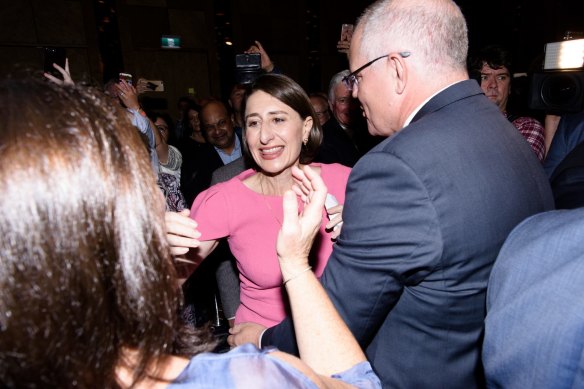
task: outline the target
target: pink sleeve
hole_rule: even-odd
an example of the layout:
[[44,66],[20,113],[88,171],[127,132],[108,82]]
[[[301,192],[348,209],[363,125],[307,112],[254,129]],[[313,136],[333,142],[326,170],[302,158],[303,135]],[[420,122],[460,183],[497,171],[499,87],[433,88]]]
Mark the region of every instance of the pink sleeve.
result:
[[198,223],[197,229],[202,233],[200,240],[212,240],[222,238],[229,235],[229,220],[228,216],[233,213],[229,212],[230,204],[225,196],[225,184],[217,184],[199,194],[196,198],[192,205],[190,217]]

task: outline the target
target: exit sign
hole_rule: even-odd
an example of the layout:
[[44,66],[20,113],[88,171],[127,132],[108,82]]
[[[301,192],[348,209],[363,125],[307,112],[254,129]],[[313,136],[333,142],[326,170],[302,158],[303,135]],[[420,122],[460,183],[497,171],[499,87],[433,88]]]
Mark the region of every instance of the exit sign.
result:
[[163,35],[161,38],[161,46],[162,48],[171,49],[176,49],[180,48],[181,44],[181,37],[179,36]]

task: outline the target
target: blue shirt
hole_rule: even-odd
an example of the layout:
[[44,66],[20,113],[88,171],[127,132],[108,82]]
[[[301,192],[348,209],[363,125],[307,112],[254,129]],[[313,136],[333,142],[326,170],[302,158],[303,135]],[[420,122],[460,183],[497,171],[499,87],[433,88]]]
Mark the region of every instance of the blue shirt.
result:
[[[203,353],[192,358],[184,370],[168,387],[169,389],[200,388],[252,388],[256,389],[289,388],[306,388],[317,389],[316,384],[298,370],[280,359],[270,356],[269,351],[275,351],[275,348],[259,350],[253,344],[248,343],[223,354]],[[361,362],[345,372],[333,375],[333,377],[354,385],[358,388],[381,388],[380,381],[373,371],[369,362]]]
[[241,157],[242,156],[241,147],[241,143],[237,135],[235,137],[235,145],[233,150],[231,154],[227,154],[226,152],[221,149],[214,146],[215,149],[223,162],[224,166],[225,165]]

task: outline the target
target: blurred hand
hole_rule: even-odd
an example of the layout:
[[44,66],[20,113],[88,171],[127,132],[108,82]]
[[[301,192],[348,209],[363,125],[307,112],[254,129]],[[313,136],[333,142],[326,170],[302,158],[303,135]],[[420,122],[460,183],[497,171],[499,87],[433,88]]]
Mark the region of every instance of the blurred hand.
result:
[[185,209],[180,212],[165,212],[165,221],[167,233],[167,239],[171,247],[171,252],[173,256],[178,256],[186,254],[190,248],[195,248],[199,246],[201,242],[197,239],[201,236],[200,231],[196,230],[197,224],[194,220],[189,217],[190,213],[190,209]]
[[254,53],[259,53],[261,57],[261,66],[263,70],[267,72],[271,72],[274,68],[274,66],[270,58],[259,41],[255,41],[254,40],[255,44],[250,46],[250,48],[243,53],[249,54]]
[[266,328],[265,326],[255,323],[249,322],[234,325],[233,328],[228,329],[230,334],[227,339],[228,343],[231,347],[235,347],[247,343],[252,343],[259,347],[259,338],[261,334]]
[[127,108],[137,110],[141,108],[139,103],[136,89],[130,84],[124,80],[120,80],[120,82],[115,85],[118,91],[118,96],[119,98]]
[[343,53],[347,55],[348,55],[350,47],[350,40],[341,40],[337,42],[337,48],[339,53]]
[[63,75],[63,80],[56,77],[49,73],[43,73],[44,77],[55,83],[59,85],[75,85],[70,75],[68,59],[67,57],[65,60],[65,68],[61,67],[55,63],[53,63],[53,67]]
[[141,94],[146,92],[153,91],[147,87],[147,80],[143,78],[140,78],[137,80],[136,87],[137,94]]

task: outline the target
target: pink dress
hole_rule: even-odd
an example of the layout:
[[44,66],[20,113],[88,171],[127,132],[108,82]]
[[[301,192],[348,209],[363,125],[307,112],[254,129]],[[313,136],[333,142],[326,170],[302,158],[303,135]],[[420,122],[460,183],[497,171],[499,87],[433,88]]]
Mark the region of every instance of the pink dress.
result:
[[[237,261],[237,265],[240,273],[240,305],[236,313],[235,322],[255,322],[269,327],[278,324],[289,312],[288,302],[282,284],[282,278],[276,253],[276,242],[282,219],[282,196],[263,196],[248,188],[242,181],[256,173],[249,169],[230,180],[213,186],[196,197],[191,210],[191,217],[198,222],[198,229],[202,235],[200,240],[212,240],[227,237],[230,248]],[[346,183],[351,169],[339,164],[314,164],[321,167],[321,175],[330,193],[336,197],[340,204],[344,204]],[[332,251],[333,243],[328,232],[324,228],[329,219],[323,207],[323,222],[313,246],[310,262],[317,277],[321,275]]]

